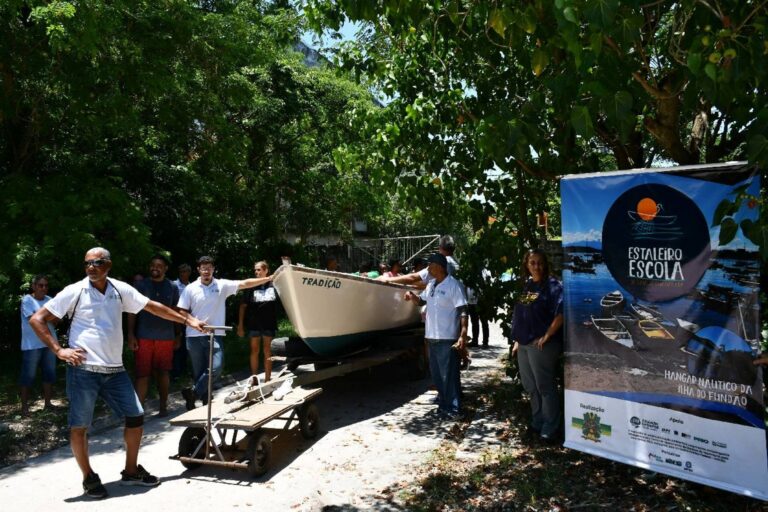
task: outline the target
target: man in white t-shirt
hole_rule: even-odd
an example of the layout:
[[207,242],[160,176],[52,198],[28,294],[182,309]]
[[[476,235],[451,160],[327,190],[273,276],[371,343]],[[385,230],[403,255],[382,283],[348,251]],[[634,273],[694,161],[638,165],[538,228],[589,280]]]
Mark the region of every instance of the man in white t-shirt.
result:
[[461,283],[448,274],[448,259],[442,254],[437,253],[430,256],[428,270],[432,278],[428,281],[426,289],[419,295],[412,291],[406,292],[405,299],[421,304],[426,304],[426,315],[425,336],[429,349],[430,371],[438,393],[438,408],[440,413],[451,418],[457,418],[461,410],[460,355],[465,349],[467,341],[467,325],[466,300]]
[[[122,314],[145,310],[162,318],[185,324],[202,332],[206,324],[191,316],[177,312],[144,296],[131,286],[121,281],[108,279],[107,275],[112,266],[111,255],[105,248],[96,247],[86,253],[84,262],[86,278],[65,288],[31,317],[30,324],[35,333],[60,359],[68,364],[66,377],[67,395],[70,403],[69,418],[71,449],[84,477],[83,486],[86,496],[97,499],[105,498],[108,494],[99,477],[91,467],[88,452],[87,430],[91,423],[97,397],[101,396],[117,416],[125,418],[126,461],[121,480],[124,485],[156,486],[160,481],[136,463],[143,430],[144,411],[122,362],[123,343]],[[47,323],[61,319],[67,314],[71,320],[67,348],[62,347],[48,329]]]
[[[270,282],[273,276],[240,280],[214,279],[215,261],[211,256],[203,256],[198,259],[197,270],[200,277],[185,288],[179,299],[178,308],[189,313],[213,326],[225,326],[225,313],[226,299],[240,290],[254,287]],[[194,409],[196,400],[200,399],[204,405],[208,403],[208,375],[210,370],[215,381],[220,375],[223,365],[223,336],[214,336],[212,369],[209,368],[210,337],[188,328],[186,332],[186,346],[192,363],[193,379],[193,387],[182,390],[182,395],[186,401],[187,410]]]

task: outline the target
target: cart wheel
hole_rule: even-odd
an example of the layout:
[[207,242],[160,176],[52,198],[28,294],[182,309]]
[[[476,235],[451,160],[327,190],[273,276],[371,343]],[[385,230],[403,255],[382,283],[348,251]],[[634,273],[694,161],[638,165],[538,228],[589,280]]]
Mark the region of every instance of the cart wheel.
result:
[[249,439],[248,454],[249,460],[247,468],[250,475],[256,477],[264,475],[267,471],[271,457],[272,444],[271,439],[264,431],[257,431],[252,433]]
[[[194,451],[205,437],[205,430],[197,427],[190,427],[185,429],[180,438],[178,450],[178,455],[185,457],[192,457]],[[182,462],[183,466],[188,469],[195,469],[201,466],[201,464],[188,462]],[[204,446],[196,453],[195,458],[203,459],[205,455],[205,448]]]
[[311,403],[303,406],[298,411],[300,431],[304,439],[312,439],[316,438],[319,432],[320,421],[319,420],[319,410],[315,404]]

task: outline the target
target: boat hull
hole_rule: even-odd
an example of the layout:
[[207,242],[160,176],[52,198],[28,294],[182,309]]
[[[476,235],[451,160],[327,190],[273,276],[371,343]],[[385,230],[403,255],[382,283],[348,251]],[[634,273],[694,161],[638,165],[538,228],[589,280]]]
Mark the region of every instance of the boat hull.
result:
[[403,298],[408,287],[341,273],[291,265],[282,265],[274,274],[273,283],[281,299],[283,306],[294,329],[314,353],[326,357],[338,356],[354,352],[368,346],[383,334],[421,324],[419,307]]

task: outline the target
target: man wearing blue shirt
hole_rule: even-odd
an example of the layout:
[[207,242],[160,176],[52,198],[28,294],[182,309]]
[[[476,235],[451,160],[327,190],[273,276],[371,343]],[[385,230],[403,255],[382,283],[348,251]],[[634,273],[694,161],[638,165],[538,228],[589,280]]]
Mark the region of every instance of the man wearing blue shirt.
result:
[[[129,347],[135,352],[136,392],[143,406],[148,392],[150,375],[154,374],[160,400],[158,416],[163,417],[167,416],[167,409],[169,386],[169,373],[173,366],[174,351],[180,344],[181,331],[177,329],[174,322],[156,316],[141,310],[137,315],[127,314]],[[168,307],[175,308],[179,298],[179,290],[175,283],[165,277],[169,264],[165,256],[157,254],[151,260],[149,266],[149,278],[136,283],[136,289],[145,296]]]
[[[19,381],[21,404],[22,408],[21,415],[26,417],[29,413],[29,393],[39,366],[42,373],[42,385],[45,409],[51,408],[52,388],[56,380],[56,357],[36,335],[29,324],[29,320],[35,312],[44,306],[52,298],[47,295],[48,289],[48,279],[43,275],[38,275],[33,279],[31,293],[23,297],[21,305],[21,326],[22,338],[21,342],[22,358],[22,368]],[[48,329],[51,335],[56,339],[56,334],[53,323],[48,323]]]

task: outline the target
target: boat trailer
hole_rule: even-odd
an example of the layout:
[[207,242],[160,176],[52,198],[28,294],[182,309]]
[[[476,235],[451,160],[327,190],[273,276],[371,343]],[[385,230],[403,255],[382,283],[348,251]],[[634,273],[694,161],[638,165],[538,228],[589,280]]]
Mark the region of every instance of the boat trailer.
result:
[[[311,440],[318,436],[320,425],[319,409],[313,402],[321,392],[322,388],[305,388],[301,386],[315,384],[324,380],[380,365],[413,352],[413,347],[354,355],[347,360],[302,359],[297,360],[276,356],[272,360],[284,360],[286,364],[272,381],[262,383],[257,375],[252,376],[225,397],[213,398],[213,375],[209,371],[207,406],[188,411],[170,420],[172,426],[186,427],[179,440],[178,453],[169,458],[180,461],[186,469],[195,469],[203,465],[246,471],[253,477],[260,477],[268,471],[272,452],[272,442],[281,432],[298,429],[304,439]],[[209,369],[212,365],[214,332],[229,331],[233,327],[210,326]],[[314,371],[298,371],[297,363],[314,362]],[[423,364],[418,353],[416,367]]]

